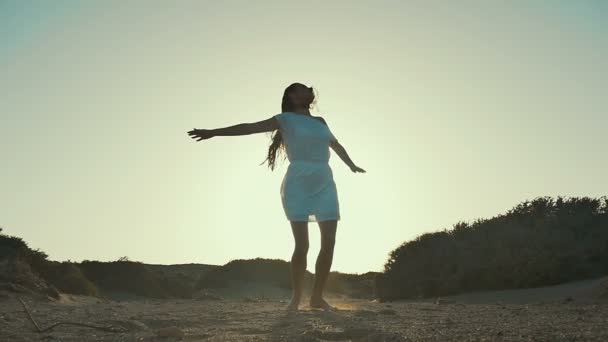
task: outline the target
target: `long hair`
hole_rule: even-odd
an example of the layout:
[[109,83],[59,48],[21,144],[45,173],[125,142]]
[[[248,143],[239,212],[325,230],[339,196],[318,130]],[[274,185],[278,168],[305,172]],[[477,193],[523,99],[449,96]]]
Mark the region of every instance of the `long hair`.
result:
[[[267,156],[266,158],[260,165],[264,164],[264,162],[268,161],[268,165],[271,170],[274,170],[276,163],[276,158],[278,153],[281,152],[284,154],[284,159],[287,157],[283,141],[282,134],[278,128],[271,136],[271,143],[268,149]],[[300,86],[306,86],[300,83],[293,83],[285,88],[281,104],[281,112],[287,112],[294,111],[294,106],[291,102],[289,97],[289,93],[297,87]],[[316,103],[316,95],[313,89],[313,97],[312,102],[308,104],[309,108]]]

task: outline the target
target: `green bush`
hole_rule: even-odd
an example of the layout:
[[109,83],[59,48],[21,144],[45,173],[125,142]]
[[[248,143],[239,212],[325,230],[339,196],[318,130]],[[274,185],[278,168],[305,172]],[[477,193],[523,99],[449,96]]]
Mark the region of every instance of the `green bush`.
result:
[[[249,282],[255,282],[266,283],[284,288],[291,289],[291,278],[290,263],[286,261],[278,259],[272,259],[257,258],[248,260],[240,259],[233,260],[222,266],[212,269],[201,276],[196,286],[197,289],[227,287],[239,285]],[[311,277],[310,272],[307,272],[307,280]]]
[[123,292],[147,297],[160,298],[167,298],[171,297],[170,292],[163,285],[164,279],[155,272],[151,271],[146,265],[140,262],[130,261],[124,257],[116,261],[108,262],[90,261],[86,260],[79,264],[79,267],[87,278],[97,285],[101,290]]
[[44,269],[48,261],[48,255],[38,249],[34,250],[29,247],[27,243],[18,237],[6,235],[2,233],[3,229],[0,227],[0,259],[4,259],[12,257],[17,258],[26,263],[29,264],[34,271],[39,272]]
[[374,280],[377,272],[369,272],[362,274],[349,274],[337,272],[331,272],[328,277],[326,284],[325,291],[344,294],[354,298],[368,298],[370,299],[374,297]]
[[[202,275],[196,286],[197,289],[220,288],[246,285],[248,283],[266,284],[286,289],[292,289],[290,262],[279,259],[270,259],[256,258],[254,259],[241,259],[233,260],[224,265],[211,270]],[[355,274],[347,274],[336,272],[331,272],[328,277],[325,289],[329,292],[339,293],[362,298],[371,298],[373,295],[373,283],[375,272],[369,272],[361,275]],[[304,281],[304,288],[311,290],[314,282],[314,275],[306,270]]]
[[469,291],[506,289],[545,286],[608,274],[608,200],[604,197],[597,199],[587,197],[566,199],[562,198],[538,197],[531,201],[524,201],[504,214],[488,219],[479,219],[472,223],[462,222],[456,223],[451,230],[444,229],[436,232],[423,234],[391,251],[383,273],[375,278],[375,292],[378,297],[384,300],[448,295]]
[[99,295],[98,289],[96,287],[82,272],[76,264],[69,262],[49,262],[49,263],[43,272],[44,278],[62,292],[73,294],[95,296]]

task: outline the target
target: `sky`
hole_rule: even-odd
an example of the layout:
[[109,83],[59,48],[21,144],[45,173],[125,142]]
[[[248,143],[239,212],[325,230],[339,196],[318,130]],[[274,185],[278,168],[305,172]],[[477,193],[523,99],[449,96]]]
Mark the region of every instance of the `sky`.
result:
[[[267,258],[289,260],[294,246],[291,229],[282,209],[279,190],[289,162],[281,159],[273,172],[263,163],[270,140],[270,133],[228,137],[222,136],[198,142],[186,135],[193,128],[216,128],[268,119],[279,112],[283,89],[295,81],[317,88],[318,96],[313,115],[323,116],[354,162],[368,172],[354,174],[332,150],[330,161],[338,191],[341,212],[332,270],[353,273],[382,270],[391,250],[421,234],[451,228],[455,223],[493,217],[526,200],[541,196],[606,196],[608,109],[608,4],[603,1],[316,1],[80,1],[0,1],[0,227],[60,261],[115,260],[123,256],[146,263],[165,264],[197,263],[222,264],[234,259]],[[308,267],[312,272],[320,244],[318,224],[309,222],[310,244]]]

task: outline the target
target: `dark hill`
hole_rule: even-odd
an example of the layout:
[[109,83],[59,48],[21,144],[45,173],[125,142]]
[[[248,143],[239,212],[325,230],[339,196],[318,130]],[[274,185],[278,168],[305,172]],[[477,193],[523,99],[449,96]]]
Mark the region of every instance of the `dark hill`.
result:
[[[290,264],[284,260],[259,258],[247,260],[234,260],[222,266],[203,264],[187,264],[169,265],[147,264],[123,257],[115,261],[106,262],[85,260],[81,262],[66,261],[62,262],[48,260],[48,256],[40,250],[33,250],[20,238],[2,234],[0,228],[0,289],[14,290],[58,298],[59,292],[122,299],[153,298],[196,298],[201,290],[222,289],[234,290],[234,295],[269,293],[288,295],[291,289]],[[373,294],[373,272],[361,275],[332,272],[327,280],[327,291],[370,299]],[[313,275],[307,271],[306,280],[308,288],[312,287]]]

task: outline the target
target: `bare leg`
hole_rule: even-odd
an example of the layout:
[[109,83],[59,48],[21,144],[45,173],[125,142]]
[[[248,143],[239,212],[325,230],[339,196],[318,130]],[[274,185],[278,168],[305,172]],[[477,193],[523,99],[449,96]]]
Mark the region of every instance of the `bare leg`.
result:
[[309,248],[308,229],[308,222],[304,221],[291,221],[291,225],[295,243],[294,251],[291,260],[291,274],[292,280],[293,296],[287,308],[289,310],[297,310],[302,296],[303,285],[307,264],[307,253]]
[[321,248],[315,266],[315,277],[314,284],[310,301],[310,306],[314,308],[321,308],[327,310],[335,309],[325,301],[322,296],[325,285],[331,266],[333,259],[335,240],[337,225],[337,220],[318,221],[321,234]]

